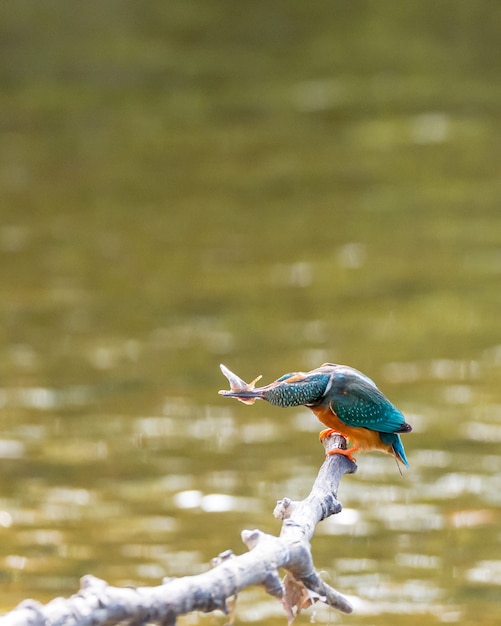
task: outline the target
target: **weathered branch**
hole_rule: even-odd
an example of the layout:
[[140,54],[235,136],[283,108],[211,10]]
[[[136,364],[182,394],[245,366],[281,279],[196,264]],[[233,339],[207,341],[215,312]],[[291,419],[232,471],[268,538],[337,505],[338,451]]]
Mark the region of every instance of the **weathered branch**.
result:
[[[281,599],[290,623],[300,610],[319,600],[345,613],[350,613],[353,609],[345,597],[321,580],[313,565],[310,544],[317,522],[341,511],[341,505],[337,499],[337,489],[343,474],[356,472],[356,465],[343,454],[327,455],[308,497],[300,502],[285,498],[278,502],[274,512],[275,517],[284,520],[278,537],[256,530],[242,532],[242,539],[250,552],[235,556],[228,550],[213,560],[213,569],[198,575],[167,580],[161,585],[153,587],[119,588],[109,585],[104,581],[89,575],[82,578],[79,592],[67,599],[57,598],[45,605],[28,599],[0,619],[0,626],[111,626],[118,623],[132,626],[149,623],[166,626],[175,624],[177,616],[196,611],[210,612],[216,610],[230,613],[228,602],[243,589],[252,585],[262,585],[269,594]],[[327,452],[335,448],[346,449],[346,441],[341,435],[333,434],[322,441]],[[284,581],[280,580],[278,571],[281,567],[288,572]]]

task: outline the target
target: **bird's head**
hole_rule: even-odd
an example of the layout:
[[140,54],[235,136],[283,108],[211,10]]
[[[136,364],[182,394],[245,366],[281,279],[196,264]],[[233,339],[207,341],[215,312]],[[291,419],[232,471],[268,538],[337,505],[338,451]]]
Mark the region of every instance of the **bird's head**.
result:
[[365,396],[370,397],[381,394],[373,380],[359,371],[349,366],[326,363],[312,372],[324,372],[329,375],[329,380],[327,384],[321,401],[326,404],[330,402],[349,404],[358,398]]

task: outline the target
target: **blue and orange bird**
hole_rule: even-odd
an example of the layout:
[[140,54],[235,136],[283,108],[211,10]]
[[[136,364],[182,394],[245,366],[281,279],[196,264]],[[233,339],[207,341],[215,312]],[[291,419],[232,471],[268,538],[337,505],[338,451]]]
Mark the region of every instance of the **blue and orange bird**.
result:
[[286,374],[267,386],[255,388],[260,376],[248,384],[223,365],[221,370],[230,383],[230,390],[220,390],[220,394],[229,397],[233,397],[246,404],[252,404],[258,399],[263,399],[276,406],[285,407],[306,405],[327,428],[320,433],[321,439],[337,431],[351,442],[351,447],[345,450],[337,448],[328,453],[342,454],[355,461],[351,454],[358,450],[362,452],[373,450],[378,450],[390,454],[405,465],[409,466],[401,439],[399,434],[411,432],[412,428],[405,420],[404,416],[385,396],[371,379],[354,368],[344,365],[326,363],[310,372],[295,372]]

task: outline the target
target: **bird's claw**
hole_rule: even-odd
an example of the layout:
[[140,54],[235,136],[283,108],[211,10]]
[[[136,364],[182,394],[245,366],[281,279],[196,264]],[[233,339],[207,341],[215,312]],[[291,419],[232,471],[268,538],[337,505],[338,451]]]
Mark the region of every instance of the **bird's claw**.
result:
[[329,437],[334,434],[338,434],[345,438],[347,440],[348,440],[348,436],[344,433],[338,430],[337,430],[330,428],[326,428],[319,433],[319,438],[321,442],[328,437]]
[[333,434],[335,432],[337,432],[335,430],[330,428],[326,428],[319,433],[319,440],[322,441],[326,438]]
[[351,448],[347,449],[335,448],[326,453],[326,456],[330,456],[336,454],[340,454],[347,457],[348,459],[354,463],[356,463],[356,459],[352,456],[351,452],[353,452],[357,450],[358,449],[355,445]]

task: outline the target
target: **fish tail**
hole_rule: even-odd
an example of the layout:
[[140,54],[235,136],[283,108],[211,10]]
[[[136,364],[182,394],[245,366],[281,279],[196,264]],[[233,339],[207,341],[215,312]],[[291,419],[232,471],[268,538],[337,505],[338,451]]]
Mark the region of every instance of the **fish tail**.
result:
[[252,404],[256,401],[254,400],[263,398],[263,393],[261,389],[255,389],[255,384],[261,379],[261,375],[254,379],[251,383],[247,383],[222,364],[220,366],[223,375],[229,380],[231,389],[229,390],[220,390],[219,394],[229,397],[233,397],[246,404]]

